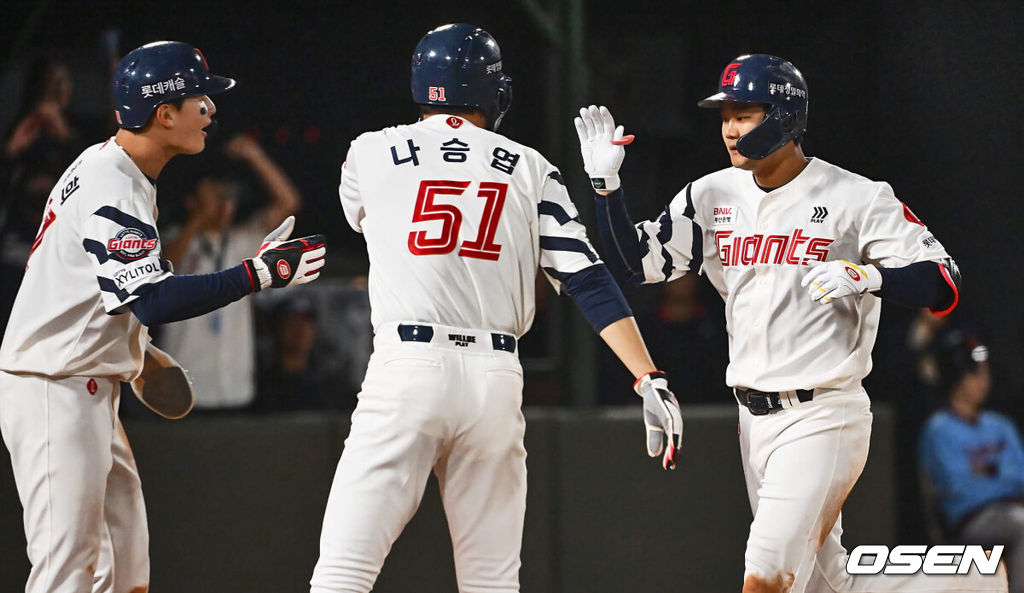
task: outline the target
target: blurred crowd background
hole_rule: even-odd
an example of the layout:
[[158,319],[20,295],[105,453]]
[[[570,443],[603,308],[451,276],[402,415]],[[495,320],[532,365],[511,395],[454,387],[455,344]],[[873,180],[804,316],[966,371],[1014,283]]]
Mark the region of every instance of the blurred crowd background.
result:
[[[274,4],[254,10],[229,3],[84,3],[8,0],[0,10],[0,131],[0,325],[6,321],[47,195],[61,173],[81,150],[113,134],[109,71],[123,54],[151,40],[176,39],[201,47],[214,72],[238,79],[236,89],[216,97],[220,129],[201,156],[175,158],[158,180],[161,238],[177,273],[214,272],[253,254],[264,234],[294,212],[299,234],[327,233],[329,261],[320,281],[299,289],[258,295],[201,318],[153,329],[156,341],[189,368],[196,383],[198,414],[238,414],[353,409],[371,346],[364,243],[343,220],[336,187],[348,143],[361,132],[416,119],[408,84],[410,53],[423,33],[444,21],[480,24],[499,40],[515,96],[501,133],[538,149],[563,170],[593,239],[592,199],[583,179],[571,118],[582,104],[606,104],[636,138],[621,173],[634,218],[654,217],[686,182],[728,165],[714,114],[696,108],[695,102],[714,90],[721,67],[741,52],[775,53],[800,67],[810,87],[810,125],[804,151],[874,179],[886,180],[944,244],[963,270],[964,284],[958,312],[944,319],[886,304],[867,387],[873,400],[888,402],[897,410],[903,535],[947,537],[972,517],[948,507],[954,480],[927,458],[926,422],[940,408],[971,415],[961,404],[968,381],[976,408],[994,409],[1011,425],[1024,419],[1024,283],[1013,246],[1020,230],[1022,109],[1022,13],[1017,2],[784,3],[540,0],[453,2],[434,9],[412,2]],[[727,341],[722,302],[704,278],[687,278],[665,285],[624,289],[651,349],[683,404],[732,402],[724,381]],[[526,405],[559,406],[636,405],[629,376],[595,338],[575,309],[540,278],[535,326],[521,342]],[[1024,490],[1024,460],[1006,460],[1020,441],[1011,430],[967,461],[972,475],[1013,478],[971,509],[1019,499]],[[129,398],[121,400],[124,415],[143,420],[154,417]]]

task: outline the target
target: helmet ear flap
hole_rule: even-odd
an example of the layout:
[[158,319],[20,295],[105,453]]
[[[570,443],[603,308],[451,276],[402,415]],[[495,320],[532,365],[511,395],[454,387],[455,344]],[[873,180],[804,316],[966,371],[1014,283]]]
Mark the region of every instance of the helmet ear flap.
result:
[[512,100],[512,91],[511,78],[507,76],[503,76],[498,86],[496,93],[496,101],[497,111],[494,115],[494,121],[490,123],[492,131],[496,131],[503,117],[510,107]]
[[796,121],[796,116],[791,112],[784,114],[779,121],[780,125],[783,130],[787,132],[792,131]]

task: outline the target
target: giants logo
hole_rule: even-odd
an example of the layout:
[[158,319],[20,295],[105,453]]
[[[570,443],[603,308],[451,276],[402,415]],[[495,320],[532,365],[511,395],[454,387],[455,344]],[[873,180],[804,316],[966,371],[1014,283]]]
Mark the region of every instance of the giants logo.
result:
[[738,61],[733,63],[729,64],[723,72],[720,86],[724,87],[733,85],[737,74],[737,69],[742,64]]
[[791,235],[765,235],[757,234],[749,237],[733,236],[733,231],[715,231],[715,239],[721,263],[725,266],[764,264],[776,264],[805,265],[812,261],[826,261],[829,253],[828,247],[835,240],[817,237],[810,237],[804,234],[804,229],[795,229]]
[[453,128],[458,128],[463,124],[462,120],[454,116],[450,116],[446,121],[449,126]]
[[109,252],[116,253],[126,260],[136,260],[148,255],[150,251],[156,247],[158,240],[157,238],[149,239],[141,230],[133,228],[127,228],[122,230],[113,238],[108,241],[107,248]]

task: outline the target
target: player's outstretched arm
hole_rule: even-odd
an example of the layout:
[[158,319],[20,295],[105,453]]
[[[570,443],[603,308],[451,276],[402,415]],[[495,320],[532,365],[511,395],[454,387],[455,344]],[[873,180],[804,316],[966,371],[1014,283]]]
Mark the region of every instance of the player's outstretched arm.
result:
[[237,300],[250,293],[270,287],[276,288],[307,283],[316,279],[324,263],[326,250],[323,234],[287,241],[294,224],[294,217],[289,217],[266,237],[255,258],[245,259],[241,264],[217,273],[175,276],[170,276],[157,283],[146,287],[146,291],[128,305],[139,320],[147,326],[183,320],[205,314]]
[[597,194],[596,211],[600,245],[611,270],[618,280],[638,283],[643,281],[641,246],[637,232],[623,202],[618,171],[624,159],[625,151],[624,147],[633,141],[633,135],[624,135],[623,125],[616,126],[613,117],[606,107],[591,106],[580,109],[580,115],[573,120],[579,138],[585,170]]
[[940,262],[924,261],[897,268],[885,268],[863,263],[858,264],[845,260],[835,260],[817,264],[806,273],[801,282],[813,300],[826,304],[838,299],[867,292],[912,308],[929,308],[938,315],[948,314],[954,309],[958,301],[960,278],[959,269],[950,257]]
[[604,265],[597,264],[574,273],[560,275],[560,281],[589,322],[637,380],[633,387],[643,399],[648,453],[652,457],[663,455],[663,468],[674,469],[678,457],[683,427],[682,417],[675,397],[668,389],[665,374],[658,371],[650,356],[624,296]]

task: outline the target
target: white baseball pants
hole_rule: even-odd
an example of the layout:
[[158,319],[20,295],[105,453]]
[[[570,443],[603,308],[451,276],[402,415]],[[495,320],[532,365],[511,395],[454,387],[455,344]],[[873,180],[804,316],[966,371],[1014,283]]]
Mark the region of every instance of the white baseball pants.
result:
[[25,593],[145,593],[149,583],[148,530],[140,480],[128,441],[117,414],[120,389],[118,381],[107,378],[76,377],[57,379],[0,372],[0,428],[10,454],[19,497],[23,507],[28,556],[32,566]]
[[763,588],[756,590],[784,593],[928,593],[1007,592],[1005,576],[984,577],[976,573],[956,577],[917,575],[849,575],[846,571],[847,553],[840,543],[841,529],[840,509],[863,470],[868,454],[872,417],[869,398],[862,389],[854,391],[816,393],[814,399],[771,414],[754,417],[745,406],[739,406],[739,440],[748,495],[754,517],[747,542],[744,580],[756,579]]
[[393,544],[418,507],[431,470],[437,475],[453,546],[458,587],[461,593],[517,592],[526,497],[525,424],[521,409],[523,378],[517,355],[494,349],[490,332],[436,326],[431,343],[401,341],[393,324],[379,329],[374,341],[375,346],[330,493],[321,534],[320,556],[311,580],[312,593],[369,592]]

